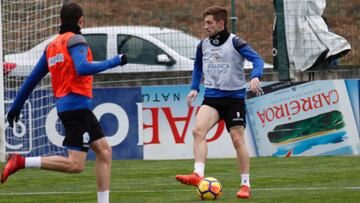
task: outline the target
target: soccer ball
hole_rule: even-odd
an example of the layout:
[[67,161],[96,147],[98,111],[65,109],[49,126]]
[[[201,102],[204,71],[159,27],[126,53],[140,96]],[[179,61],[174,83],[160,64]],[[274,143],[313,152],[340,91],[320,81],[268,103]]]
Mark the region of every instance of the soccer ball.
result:
[[197,187],[196,191],[199,197],[203,200],[215,200],[219,198],[222,194],[222,188],[221,184],[216,178],[210,177],[206,177],[201,181]]

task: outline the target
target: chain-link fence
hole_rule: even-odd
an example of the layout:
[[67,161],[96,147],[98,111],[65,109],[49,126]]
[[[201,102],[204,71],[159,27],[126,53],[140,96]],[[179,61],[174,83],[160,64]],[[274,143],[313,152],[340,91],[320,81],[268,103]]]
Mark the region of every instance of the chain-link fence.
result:
[[[134,0],[73,0],[82,6],[85,12],[85,27],[82,32],[92,50],[95,61],[103,60],[124,52],[128,55],[129,63],[125,66],[112,69],[102,74],[96,74],[95,81],[97,86],[133,86],[175,84],[190,84],[196,47],[200,39],[205,37],[202,13],[207,6],[217,5],[225,7],[230,11],[234,1],[237,20],[236,29],[236,34],[244,38],[265,60],[266,64],[273,64],[273,29],[275,14],[274,1],[268,0]],[[48,44],[58,32],[59,24],[59,13],[64,0],[1,0],[1,17],[3,36],[4,64],[4,90],[5,110],[7,111],[19,87],[30,73]],[[36,88],[22,114],[24,123],[22,131],[14,132],[10,128],[6,128],[6,135],[13,134],[17,136],[9,136],[7,142],[16,147],[21,143],[27,143],[26,150],[30,150],[32,146],[32,134],[37,135],[36,142],[36,154],[45,154],[42,150],[47,149],[47,142],[43,112],[50,112],[54,107],[54,100],[50,84],[50,78],[46,77]],[[358,48],[360,44],[360,6],[357,0],[329,0],[324,15],[331,30],[349,41],[352,47],[352,51],[337,62],[342,65],[360,65],[360,53]],[[47,151],[61,152],[61,149],[55,148]],[[18,148],[13,148],[10,152],[15,152]],[[273,76],[271,80],[278,80]],[[229,23],[228,28],[232,27]]]
[[[82,5],[85,9],[86,23],[87,27],[118,25],[141,25],[154,26],[178,29],[191,34],[199,38],[204,38],[202,15],[203,10],[208,6],[217,5],[227,7],[230,15],[231,5],[231,0],[179,0],[175,1],[163,0],[142,1],[138,0],[115,0],[93,1],[79,0],[73,1]],[[238,19],[237,24],[237,34],[241,36],[259,52],[264,58],[266,62],[272,63],[272,33],[274,17],[274,10],[273,1],[267,0],[237,0],[235,8]],[[343,65],[360,65],[360,53],[358,48],[360,44],[360,4],[355,0],[344,1],[338,0],[328,0],[325,11],[324,17],[326,17],[329,28],[335,33],[343,37],[349,41],[352,46],[352,51],[344,58],[338,62]],[[231,28],[229,23],[229,29]]]
[[[83,0],[78,2],[85,8],[86,26],[92,27],[96,26],[125,25],[135,25],[152,26],[177,29],[193,35],[199,39],[205,37],[203,26],[202,13],[206,7],[214,5],[225,6],[228,10],[230,16],[231,4],[231,0],[184,0],[170,1],[166,0],[144,1],[129,0],[103,1],[100,3],[96,1],[87,1]],[[244,1],[236,1],[236,14],[238,18],[237,25],[237,34],[243,37],[265,58],[266,62],[271,63],[272,59],[272,26],[274,18],[274,10],[271,1],[259,0],[248,0]],[[228,29],[231,30],[230,20],[229,19]]]
[[[203,27],[202,12],[207,6],[217,5],[226,7],[230,13],[232,0],[154,0],[150,1],[132,0],[105,0],[101,1],[85,0],[63,1],[59,0],[27,1],[17,1],[1,0],[2,6],[3,40],[4,54],[19,53],[27,51],[50,36],[57,33],[58,17],[61,4],[65,2],[78,2],[85,10],[85,27],[134,26],[140,27],[151,26],[161,29],[166,28],[183,31],[184,35],[178,33],[173,35],[161,34],[159,30],[139,29],[135,30],[134,27],[124,27],[118,31],[107,29],[107,32],[120,32],[124,35],[117,36],[116,42],[106,41],[100,34],[96,37],[88,36],[90,45],[100,50],[95,52],[95,58],[100,60],[111,57],[119,51],[129,51],[130,61],[141,65],[122,70],[124,72],[170,71],[177,70],[191,71],[192,67],[192,61],[187,59],[194,58],[195,47],[199,39],[205,37]],[[236,34],[242,36],[264,58],[266,63],[273,64],[273,37],[272,33],[275,14],[274,9],[274,2],[269,0],[234,0],[237,20],[237,29]],[[328,0],[324,15],[331,30],[349,41],[352,47],[351,52],[338,61],[338,65],[360,65],[359,46],[360,40],[360,4],[355,0],[342,1],[338,0]],[[34,64],[36,59],[23,58],[25,62],[9,61],[14,58],[5,57],[5,62],[10,62],[28,65],[28,71]],[[160,41],[174,51],[176,55],[167,54],[168,50],[164,50],[169,57],[162,55],[164,48],[153,41]],[[149,35],[155,39],[150,43],[139,40],[139,38],[148,40]],[[136,32],[138,33],[137,38],[128,38]],[[160,46],[160,49],[156,49],[151,45]],[[159,59],[162,66],[156,66]],[[180,67],[170,68],[174,64]],[[228,27],[231,31],[230,19]],[[180,56],[184,56],[183,60],[179,60]],[[144,65],[151,65],[147,69]],[[21,75],[26,75],[29,71],[25,72]],[[93,34],[98,31],[89,31]],[[154,53],[151,59],[150,52]],[[111,47],[114,42],[118,44]],[[29,54],[28,55],[34,56],[37,54]],[[39,48],[39,52],[44,51]],[[142,56],[147,53],[147,57]]]

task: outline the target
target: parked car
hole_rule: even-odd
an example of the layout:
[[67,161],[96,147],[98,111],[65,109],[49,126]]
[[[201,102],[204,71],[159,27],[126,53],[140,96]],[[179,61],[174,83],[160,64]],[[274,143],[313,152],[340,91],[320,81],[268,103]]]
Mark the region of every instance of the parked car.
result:
[[[191,71],[193,68],[193,60],[195,56],[196,48],[199,42],[199,39],[179,30],[158,27],[138,26],[108,26],[106,27],[97,27],[85,28],[81,30],[89,45],[93,54],[94,61],[99,61],[107,59],[122,52],[126,53],[128,58],[128,64],[120,68],[116,68],[105,71],[104,73],[137,72],[177,71]],[[51,42],[56,36],[55,35],[40,43],[31,49],[22,53],[5,55],[4,59],[7,62],[16,64],[16,67],[12,69],[9,75],[28,75],[33,68],[43,52],[47,44]],[[252,64],[246,61],[245,68],[252,68]],[[266,68],[272,68],[272,64],[266,64]]]

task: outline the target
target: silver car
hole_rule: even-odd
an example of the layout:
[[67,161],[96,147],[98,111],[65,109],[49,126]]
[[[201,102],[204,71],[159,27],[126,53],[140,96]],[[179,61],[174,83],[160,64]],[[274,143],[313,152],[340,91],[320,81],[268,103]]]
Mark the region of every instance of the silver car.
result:
[[[97,27],[85,28],[81,30],[89,45],[93,54],[94,61],[99,61],[108,59],[122,52],[127,54],[128,60],[128,64],[120,68],[110,69],[102,73],[143,72],[176,71],[191,71],[193,68],[193,60],[195,56],[196,48],[200,40],[180,30],[157,27],[141,26],[108,26],[106,27]],[[29,74],[42,54],[45,49],[46,45],[50,43],[56,36],[56,34],[25,52],[16,54],[4,55],[5,62],[16,64],[9,74],[11,76],[25,76]],[[245,68],[252,68],[252,64],[246,61]],[[272,68],[271,64],[265,64],[265,68]]]

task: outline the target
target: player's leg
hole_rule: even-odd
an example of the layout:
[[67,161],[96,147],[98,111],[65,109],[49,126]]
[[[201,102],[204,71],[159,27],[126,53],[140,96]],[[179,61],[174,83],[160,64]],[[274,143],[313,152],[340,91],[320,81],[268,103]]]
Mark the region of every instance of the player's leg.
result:
[[[238,125],[240,126],[235,126],[230,129],[230,133],[233,144],[237,154],[237,159],[239,166],[239,167],[241,174],[248,174],[250,169],[250,160],[248,150],[245,142],[244,133],[244,126],[242,126]],[[245,181],[244,184],[247,184]]]
[[77,109],[79,110],[74,110],[59,112],[58,115],[62,122],[64,126],[65,130],[65,138],[63,144],[68,150],[68,157],[55,156],[45,157],[41,158],[41,168],[45,169],[71,173],[78,173],[84,170],[85,166],[86,159],[87,153],[89,149],[89,144],[93,140],[95,140],[96,134],[92,132],[92,128],[94,121],[95,117],[90,110],[84,109]]
[[41,157],[41,166],[40,166],[42,169],[56,171],[68,173],[79,173],[83,171],[85,167],[87,152],[74,150],[68,150],[68,157],[59,156],[55,156]]
[[196,119],[195,126],[192,130],[193,135],[194,139],[194,154],[195,162],[205,163],[207,156],[207,148],[206,135],[214,125],[218,122],[219,118],[219,115],[216,109],[207,105],[202,105],[199,110],[196,116]]
[[251,194],[250,191],[250,182],[249,178],[250,164],[250,159],[244,136],[244,126],[235,126],[230,129],[230,132],[233,144],[236,150],[237,155],[237,159],[239,166],[241,177],[241,185],[240,189],[237,194],[237,197],[242,198],[249,198]]
[[38,157],[23,157],[18,154],[14,154],[10,155],[8,161],[3,169],[1,179],[1,183],[5,183],[8,177],[12,174],[21,169],[26,168],[40,168],[42,169],[56,171],[70,173],[78,173],[82,172],[85,166],[85,162],[87,153],[82,151],[68,150],[69,157],[58,156]]
[[91,143],[91,149],[95,152],[96,156],[96,164],[95,168],[98,191],[99,192],[109,191],[110,185],[111,170],[112,156],[112,150],[105,137],[102,138],[97,140]]
[[243,99],[231,99],[227,105],[225,109],[225,121],[227,129],[230,133],[234,148],[235,148],[241,176],[241,186],[240,191],[236,194],[240,198],[250,198],[250,184],[249,179],[250,163],[250,159],[248,151],[245,140],[245,136],[244,133],[246,124],[246,120],[245,113],[246,115],[245,107],[245,103]]
[[216,109],[207,105],[202,105],[197,113],[196,118],[195,126],[192,131],[194,139],[193,147],[194,153],[195,162],[194,167],[194,173],[187,175],[177,175],[176,178],[179,181],[185,184],[192,185],[197,185],[204,175],[205,162],[207,157],[207,148],[206,135],[213,126],[217,123],[219,119],[219,115]]
[[88,130],[90,137],[90,148],[95,152],[96,156],[96,160],[95,171],[96,175],[98,203],[108,203],[109,201],[110,178],[111,174],[112,150],[104,134],[99,122],[94,114],[90,111],[88,111],[88,118],[90,124]]

